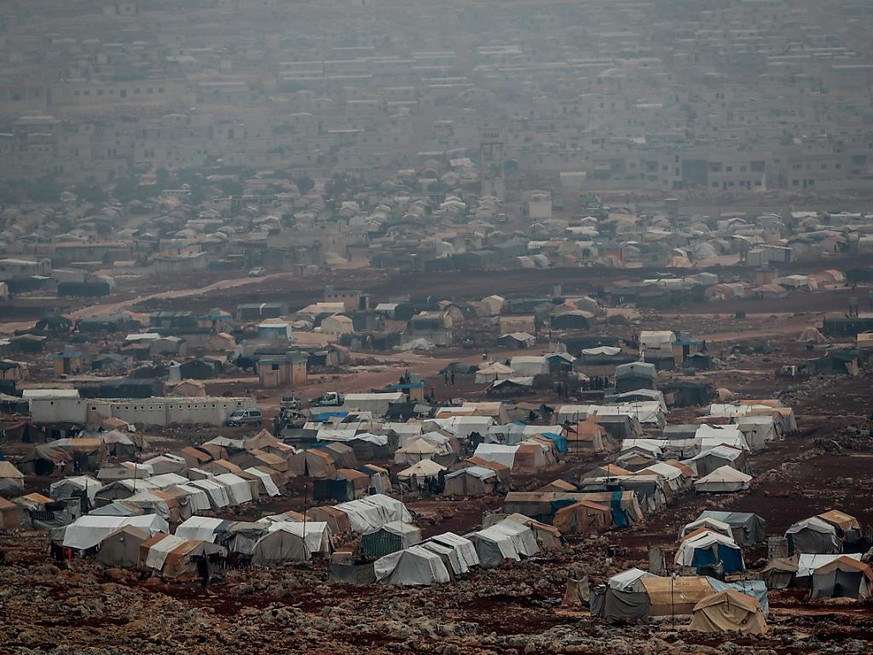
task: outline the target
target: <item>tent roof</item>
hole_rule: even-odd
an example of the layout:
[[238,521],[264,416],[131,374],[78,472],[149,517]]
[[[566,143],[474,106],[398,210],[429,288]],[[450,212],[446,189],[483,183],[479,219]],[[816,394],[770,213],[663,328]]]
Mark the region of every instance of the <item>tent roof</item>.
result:
[[696,612],[708,607],[724,603],[730,603],[735,605],[746,611],[751,613],[760,612],[761,608],[759,602],[754,598],[750,596],[729,588],[701,599],[695,606],[693,611]]
[[847,572],[855,572],[863,574],[869,581],[873,581],[873,569],[867,564],[845,556],[840,556],[831,562],[820,567],[813,571],[813,575],[826,574],[836,570]]
[[839,526],[843,531],[854,530],[859,530],[860,526],[859,522],[856,518],[841,511],[835,509],[817,515],[817,517],[827,522]]
[[746,474],[728,465],[723,465],[697,481],[698,484],[712,482],[748,482],[752,480],[752,476]]

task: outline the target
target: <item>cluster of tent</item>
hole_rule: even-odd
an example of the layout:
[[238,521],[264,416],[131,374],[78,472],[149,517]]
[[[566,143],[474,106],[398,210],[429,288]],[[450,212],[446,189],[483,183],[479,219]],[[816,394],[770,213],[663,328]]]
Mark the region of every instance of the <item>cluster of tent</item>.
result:
[[762,581],[748,581],[725,583],[714,578],[701,576],[682,576],[660,577],[638,569],[629,569],[610,578],[606,584],[593,590],[590,601],[591,615],[613,622],[634,622],[656,617],[683,615],[693,615],[689,629],[706,632],[739,632],[745,634],[763,634],[767,632],[766,616],[770,613],[767,590]]
[[857,543],[861,538],[861,530],[859,521],[854,517],[838,510],[830,510],[814,516],[804,519],[793,524],[788,528],[785,534],[788,545],[789,553],[830,554],[843,552],[845,546],[851,546]]
[[[489,526],[465,536],[460,536],[450,532],[432,537],[422,542],[417,541],[377,559],[373,564],[376,581],[402,586],[427,585],[446,583],[469,572],[474,567],[494,567],[508,561],[515,561],[534,556],[541,551],[535,531],[537,522],[523,516],[515,515],[500,520]],[[538,525],[547,530],[549,526]]]

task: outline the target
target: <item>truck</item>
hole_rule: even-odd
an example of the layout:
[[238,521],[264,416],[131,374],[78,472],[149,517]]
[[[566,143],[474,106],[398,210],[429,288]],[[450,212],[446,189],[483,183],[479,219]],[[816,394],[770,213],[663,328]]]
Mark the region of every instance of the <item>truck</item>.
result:
[[321,397],[311,400],[311,405],[315,407],[342,406],[345,401],[344,395],[338,392],[327,392],[321,396]]

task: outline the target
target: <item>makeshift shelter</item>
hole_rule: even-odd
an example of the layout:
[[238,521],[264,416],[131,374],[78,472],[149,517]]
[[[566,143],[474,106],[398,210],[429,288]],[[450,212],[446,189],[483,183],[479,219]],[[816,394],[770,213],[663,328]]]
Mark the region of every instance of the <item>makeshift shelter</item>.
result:
[[567,434],[568,450],[575,452],[588,452],[599,454],[614,451],[617,446],[616,442],[612,439],[605,427],[600,425],[598,413],[594,412],[583,421],[577,423],[573,426],[567,427]]
[[305,540],[306,552],[310,555],[329,555],[333,550],[333,542],[331,536],[331,529],[327,523],[314,521],[274,521],[268,524],[268,532],[282,530]]
[[749,489],[751,484],[752,476],[748,475],[730,466],[726,465],[717,469],[711,473],[699,479],[694,482],[695,491],[702,493],[732,493]]
[[0,460],[0,491],[15,491],[24,489],[24,474],[20,471],[10,462],[6,460]]
[[789,552],[820,554],[840,553],[842,549],[842,541],[839,537],[835,526],[817,517],[812,517],[795,523],[788,528],[785,534],[788,544]]
[[733,589],[727,589],[701,599],[693,608],[693,617],[689,629],[704,632],[739,632],[743,634],[765,634],[767,630],[766,621],[760,605],[756,599]]
[[477,496],[495,493],[498,482],[498,475],[494,470],[480,466],[469,466],[445,475],[445,486],[442,494],[449,496]]
[[725,573],[731,573],[745,569],[741,549],[732,539],[720,534],[708,530],[704,530],[699,534],[687,537],[680,545],[675,557],[675,563],[680,566],[687,567],[697,570],[707,567],[720,565]]
[[612,512],[608,506],[583,500],[562,508],[557,511],[553,522],[556,528],[563,534],[591,535],[600,533],[611,527],[613,523]]
[[512,560],[519,561],[522,556],[528,557],[536,554],[539,550],[535,537],[531,529],[509,520],[505,520],[497,524],[474,533],[470,537],[471,541],[475,544],[480,563],[483,567],[500,565],[504,560]]
[[839,557],[833,561],[818,568],[812,573],[812,599],[844,597],[865,600],[873,594],[873,569],[867,564],[848,557]]
[[386,524],[378,530],[364,534],[361,541],[361,547],[365,556],[378,558],[410,547],[421,542],[421,530],[413,525],[399,521],[395,521]]
[[120,528],[103,539],[100,545],[100,549],[97,554],[96,560],[105,566],[112,567],[134,567],[138,564],[140,555],[140,545],[150,538],[150,534],[142,529],[129,525]]
[[699,576],[679,576],[675,577],[650,577],[642,578],[641,582],[646,591],[650,603],[649,616],[666,616],[686,614],[691,614],[697,603],[705,597],[712,595],[712,587],[705,577]]
[[725,512],[710,510],[704,510],[697,519],[711,518],[728,524],[731,528],[735,542],[743,546],[751,545],[766,540],[766,521],[756,514],[740,512]]
[[389,554],[377,560],[374,564],[376,579],[389,584],[407,586],[427,585],[450,582],[451,577],[440,555],[422,546],[414,546]]

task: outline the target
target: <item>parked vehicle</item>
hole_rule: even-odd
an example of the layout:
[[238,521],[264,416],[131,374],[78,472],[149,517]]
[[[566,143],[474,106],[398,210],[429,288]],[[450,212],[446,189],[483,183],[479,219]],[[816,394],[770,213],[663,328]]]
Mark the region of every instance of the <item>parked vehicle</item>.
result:
[[340,406],[344,404],[345,400],[343,394],[336,392],[327,392],[319,398],[315,399],[311,402],[312,406],[318,407],[331,406]]
[[228,427],[242,427],[247,426],[262,427],[263,416],[260,410],[252,409],[236,410],[228,417],[224,424]]
[[249,271],[248,276],[251,277],[262,277],[266,276],[267,272],[266,267],[255,267]]
[[299,399],[295,396],[282,396],[280,403],[280,407],[283,409],[296,410],[300,409],[302,405]]

